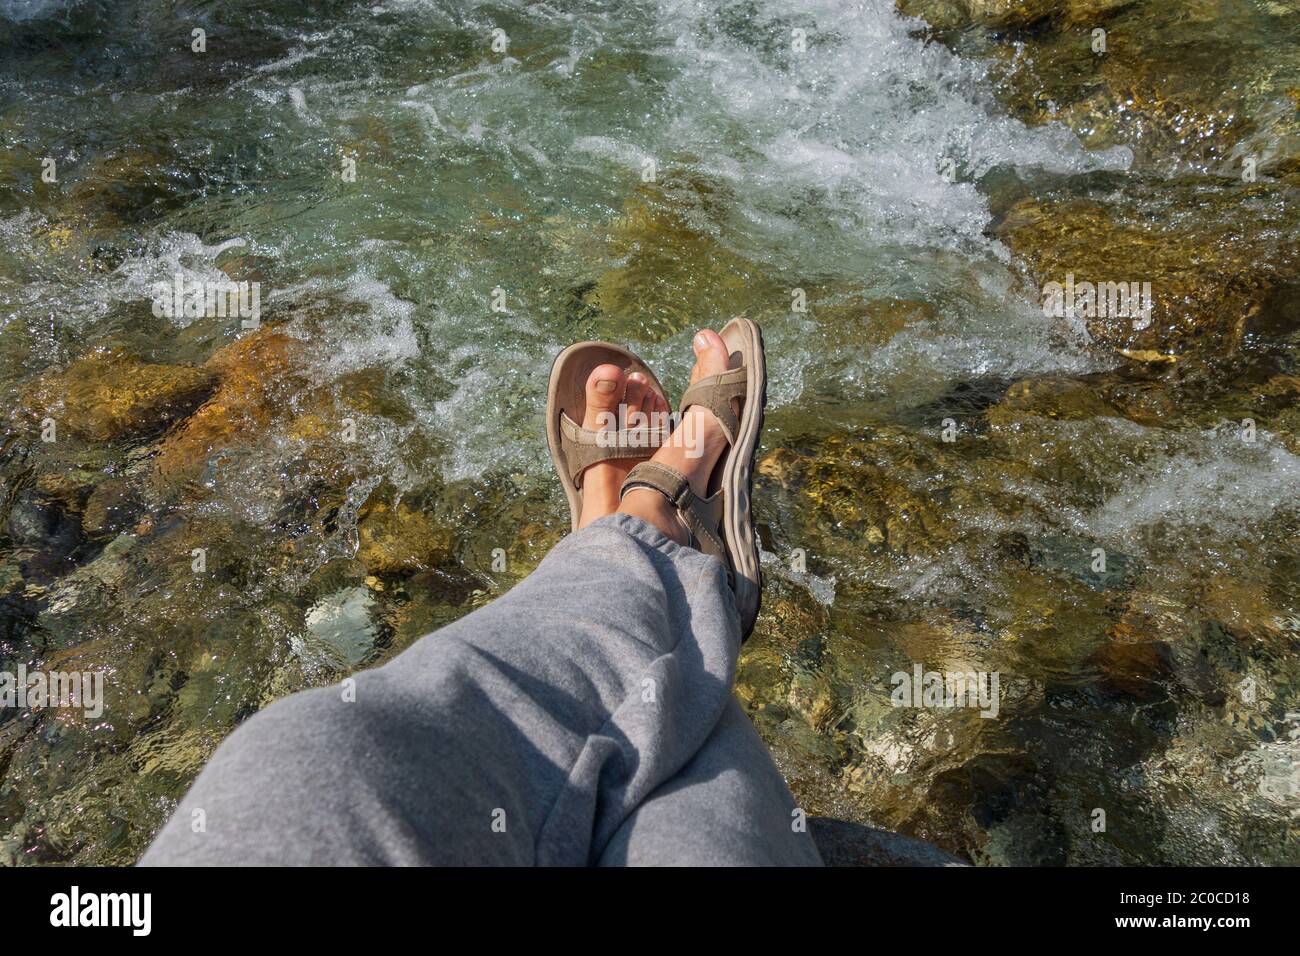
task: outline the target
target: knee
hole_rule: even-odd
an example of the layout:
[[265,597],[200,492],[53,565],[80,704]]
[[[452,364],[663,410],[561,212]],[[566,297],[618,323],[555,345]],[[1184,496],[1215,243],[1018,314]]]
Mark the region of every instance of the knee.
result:
[[278,774],[290,771],[310,777],[327,773],[342,763],[354,760],[365,747],[364,741],[371,739],[372,709],[347,698],[342,688],[335,686],[304,691],[277,701],[248,719],[231,734],[218,753],[224,762],[233,762],[262,774]]

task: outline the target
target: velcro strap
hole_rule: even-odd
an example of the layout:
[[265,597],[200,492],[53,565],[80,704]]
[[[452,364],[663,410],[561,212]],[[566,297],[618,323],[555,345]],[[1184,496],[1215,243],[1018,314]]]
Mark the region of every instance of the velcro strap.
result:
[[644,449],[658,449],[669,437],[669,429],[646,426],[616,430],[608,429],[592,430],[578,425],[565,411],[560,412],[560,431],[563,438],[577,445],[637,450]]
[[648,458],[659,447],[667,441],[668,433],[667,429],[647,427],[617,430],[593,430],[580,427],[565,412],[560,414],[561,447],[571,480],[581,488],[581,474],[594,464],[613,459]]
[[747,391],[748,368],[742,367],[706,377],[689,386],[683,395],[680,403],[679,412],[683,414],[691,405],[701,405],[713,413],[719,422],[729,443],[734,445],[739,428],[739,420],[731,405],[733,399],[745,399]]
[[633,488],[641,487],[651,489],[660,493],[679,510],[689,506],[694,497],[688,481],[681,473],[669,467],[654,461],[645,461],[633,467],[623,485],[620,494],[620,498]]

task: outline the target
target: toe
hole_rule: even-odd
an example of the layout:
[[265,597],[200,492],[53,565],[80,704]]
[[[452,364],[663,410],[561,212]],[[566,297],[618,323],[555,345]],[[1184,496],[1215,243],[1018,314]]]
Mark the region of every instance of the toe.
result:
[[663,430],[664,434],[670,432],[672,427],[671,418],[671,410],[665,397],[651,386],[647,392],[644,407],[649,417],[648,422],[649,427]]
[[633,372],[628,376],[624,401],[627,407],[628,415],[645,410],[645,405],[648,397],[654,395],[650,389],[647,376],[640,372]]
[[725,372],[729,365],[729,351],[721,336],[713,330],[705,329],[698,332],[693,340],[693,347],[697,361],[690,380],[694,382],[704,377]]
[[611,414],[617,419],[618,407],[623,400],[626,382],[622,369],[612,364],[603,364],[594,369],[588,377],[585,388],[586,407],[582,426],[589,429],[600,429],[608,427],[613,423],[606,415]]
[[659,393],[652,390],[651,392],[650,411],[652,415],[658,417],[665,415],[670,411],[665,397]]

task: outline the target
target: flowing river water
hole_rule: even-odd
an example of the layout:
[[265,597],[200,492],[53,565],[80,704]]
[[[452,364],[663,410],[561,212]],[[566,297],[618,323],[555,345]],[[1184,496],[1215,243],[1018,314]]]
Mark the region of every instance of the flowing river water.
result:
[[[693,330],[742,313],[762,323],[769,353],[769,406],[755,495],[767,571],[764,612],[738,666],[737,692],[806,811],[905,831],[979,864],[1300,864],[1300,512],[1300,259],[1300,4],[1292,0],[923,0],[843,2],[229,2],[0,0],[0,662],[5,670],[104,674],[104,709],[0,707],[0,863],[133,863],[214,748],[237,723],[278,697],[389,659],[418,637],[507,591],[567,529],[567,506],[545,453],[542,417],[550,358],[575,339],[608,338],[638,350],[674,394],[685,384]],[[1151,283],[1146,317],[1045,315],[1042,288],[1071,281]],[[894,706],[897,673],[997,674],[997,709]],[[177,281],[257,283],[260,329],[227,315],[167,313],[154,298]]]

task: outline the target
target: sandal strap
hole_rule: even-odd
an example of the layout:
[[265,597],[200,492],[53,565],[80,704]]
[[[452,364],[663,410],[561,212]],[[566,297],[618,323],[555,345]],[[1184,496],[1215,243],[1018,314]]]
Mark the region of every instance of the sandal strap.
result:
[[739,420],[732,407],[732,399],[745,399],[747,389],[748,370],[745,366],[703,378],[688,387],[682,397],[678,413],[683,414],[691,405],[701,405],[713,413],[718,420],[729,443],[734,445],[739,428]]
[[580,426],[562,410],[560,416],[561,446],[571,479],[579,488],[581,474],[592,465],[611,459],[647,459],[668,439],[668,430],[661,428],[644,427],[615,430],[593,430]]
[[679,472],[658,462],[646,461],[638,464],[632,468],[621,489],[620,498],[633,488],[648,488],[662,494],[676,509],[680,520],[692,536],[692,545],[702,552],[719,558],[730,573],[730,564],[724,543],[718,532],[723,512],[723,502],[721,490],[708,498],[700,498],[694,494],[687,479]]

